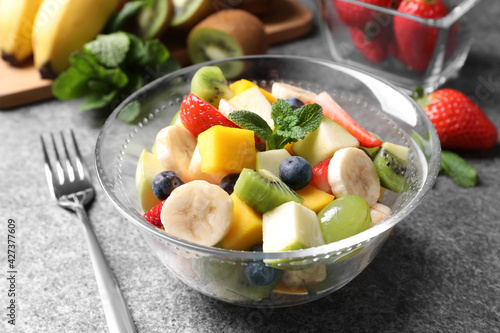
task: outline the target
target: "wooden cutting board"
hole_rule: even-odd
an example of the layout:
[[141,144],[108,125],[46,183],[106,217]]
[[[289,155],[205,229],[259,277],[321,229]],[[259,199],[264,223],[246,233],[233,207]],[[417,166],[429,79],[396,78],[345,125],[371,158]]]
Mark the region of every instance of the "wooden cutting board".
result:
[[[8,109],[48,99],[53,97],[51,90],[52,80],[42,80],[39,74],[32,64],[28,64],[21,68],[12,67],[0,59],[0,109]],[[289,41],[307,34],[312,29],[312,20],[313,16],[311,11],[295,0],[283,0],[283,2],[274,10],[272,14],[264,16],[260,18],[264,24],[266,33],[270,44],[274,44]],[[166,44],[173,57],[183,66],[188,66],[190,62],[186,47],[182,42],[175,42]]]

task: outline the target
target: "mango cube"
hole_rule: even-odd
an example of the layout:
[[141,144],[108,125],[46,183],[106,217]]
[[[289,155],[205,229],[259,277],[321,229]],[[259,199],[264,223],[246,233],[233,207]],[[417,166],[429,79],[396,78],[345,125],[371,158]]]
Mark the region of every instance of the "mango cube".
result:
[[234,218],[230,230],[220,242],[224,249],[239,250],[245,251],[254,246],[262,243],[263,234],[262,233],[262,215],[254,210],[242,201],[233,193],[230,197],[232,198],[234,206]]
[[334,200],[334,196],[323,191],[318,189],[311,185],[309,185],[304,188],[296,191],[297,194],[305,200],[303,205],[312,210],[317,214],[326,206]]
[[225,126],[216,125],[201,133],[198,137],[198,146],[201,159],[201,171],[204,173],[226,175],[230,173],[239,173],[245,168],[255,169],[256,155],[254,132],[246,129],[225,127]]
[[[241,79],[241,80],[236,81],[229,86],[232,91],[234,95],[236,95],[254,86],[258,86],[256,84],[252,82],[245,79]],[[269,102],[271,104],[275,102],[276,98],[269,92],[259,87],[259,89]]]

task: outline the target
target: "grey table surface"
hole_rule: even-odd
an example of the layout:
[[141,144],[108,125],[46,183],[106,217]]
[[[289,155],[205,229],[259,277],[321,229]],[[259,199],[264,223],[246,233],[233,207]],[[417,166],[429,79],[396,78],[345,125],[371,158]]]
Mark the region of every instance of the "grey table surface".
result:
[[[446,177],[441,175],[423,203],[404,221],[396,226],[382,250],[366,270],[339,291],[309,304],[279,309],[271,308],[253,309],[234,306],[211,299],[192,290],[177,280],[150,251],[135,227],[118,214],[95,181],[97,197],[89,212],[97,236],[121,287],[139,332],[315,332],[334,331],[357,332],[500,332],[500,145],[488,151],[461,153],[477,169],[479,181],[477,188],[461,189]],[[95,141],[103,119],[96,112],[78,113],[78,101],[49,101],[0,112],[0,206],[1,210],[0,239],[0,332],[106,332],[107,328],[86,244],[75,216],[57,206],[49,195],[43,172],[39,135],[44,132],[72,127],[76,132],[86,164],[92,166]],[[475,98],[496,126],[500,129],[500,5],[495,0],[485,0],[471,12],[474,29],[474,44],[460,76],[446,83],[446,87],[456,88]],[[7,323],[8,289],[6,255],[8,218],[16,221],[17,263],[16,297],[17,315],[15,327]],[[295,54],[332,60],[316,24],[311,34],[295,41],[274,46],[268,52],[275,54]],[[310,9],[315,10],[314,1],[303,1]]]

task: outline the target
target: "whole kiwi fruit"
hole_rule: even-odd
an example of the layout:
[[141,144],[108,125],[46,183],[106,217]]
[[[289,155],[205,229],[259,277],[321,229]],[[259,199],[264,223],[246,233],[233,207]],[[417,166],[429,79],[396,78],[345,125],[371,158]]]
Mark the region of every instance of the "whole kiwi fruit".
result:
[[[187,43],[189,55],[193,63],[199,63],[212,60],[220,60],[225,58],[266,53],[268,46],[267,36],[262,21],[254,15],[246,11],[238,9],[230,9],[217,12],[210,15],[195,26],[188,35]],[[229,78],[238,75],[243,69],[243,64],[236,62],[230,62],[225,64],[225,68],[221,67],[225,75]]]

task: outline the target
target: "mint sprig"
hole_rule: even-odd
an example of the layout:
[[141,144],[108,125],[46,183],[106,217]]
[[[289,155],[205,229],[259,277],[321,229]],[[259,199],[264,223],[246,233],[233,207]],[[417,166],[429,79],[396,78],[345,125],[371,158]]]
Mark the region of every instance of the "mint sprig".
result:
[[124,99],[147,83],[163,75],[180,68],[179,64],[171,58],[168,49],[158,40],[143,40],[132,34],[120,31],[110,34],[97,36],[97,38],[85,44],[82,51],[77,51],[70,56],[70,67],[58,76],[54,82],[52,89],[54,96],[59,99],[64,100],[83,98],[80,108],[81,111],[109,107],[114,108]]
[[441,151],[441,159],[440,174],[445,174],[449,176],[460,186],[465,188],[470,187],[474,187],[477,183],[477,176],[476,171],[473,166],[469,164],[462,158],[458,155],[452,152],[448,151]]
[[274,123],[274,129],[273,131],[264,119],[254,112],[243,110],[234,111],[229,114],[228,118],[235,123],[245,129],[251,130],[262,140],[266,141],[267,149],[270,150],[283,148],[286,144],[294,142],[304,138],[306,134],[317,129],[320,124],[322,116],[322,109],[320,105],[316,104],[307,104],[295,110],[287,103],[283,99],[278,99],[272,104],[271,117]]

